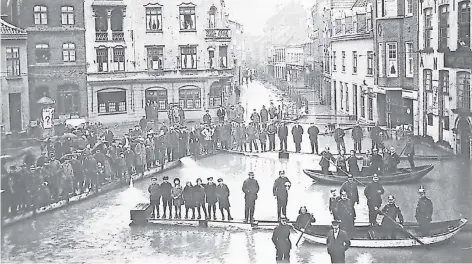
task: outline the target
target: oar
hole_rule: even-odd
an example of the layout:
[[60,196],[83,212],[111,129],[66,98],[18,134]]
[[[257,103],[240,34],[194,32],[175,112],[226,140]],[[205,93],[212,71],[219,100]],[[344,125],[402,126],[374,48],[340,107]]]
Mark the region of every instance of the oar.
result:
[[[348,175],[350,174],[348,173],[342,169],[340,167],[336,166],[336,164],[330,160],[327,160],[333,165],[337,168],[340,169],[344,174],[345,172],[347,176]],[[357,178],[353,176],[354,181],[355,180],[359,183],[365,187],[366,187],[366,185],[358,180],[359,179],[355,179]]]
[[376,211],[378,211],[385,217],[394,223],[402,229],[403,231],[420,244],[420,245],[425,246],[425,244],[417,237],[412,234],[407,230],[400,224],[396,222],[396,221],[386,214],[379,210]]
[[304,234],[306,229],[309,224],[310,222],[311,224],[312,216],[310,213],[310,218],[307,222],[303,230],[301,230],[302,232],[299,237],[296,243],[296,246],[298,246],[300,241],[301,241],[301,239]]

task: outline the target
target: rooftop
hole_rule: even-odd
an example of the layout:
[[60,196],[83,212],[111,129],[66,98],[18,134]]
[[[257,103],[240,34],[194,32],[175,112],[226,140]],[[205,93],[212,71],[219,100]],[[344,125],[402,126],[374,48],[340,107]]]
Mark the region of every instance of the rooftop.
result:
[[2,39],[16,37],[14,38],[19,38],[26,37],[27,34],[25,30],[22,29],[8,23],[2,19],[0,19],[1,29],[0,34],[1,32],[2,38]]

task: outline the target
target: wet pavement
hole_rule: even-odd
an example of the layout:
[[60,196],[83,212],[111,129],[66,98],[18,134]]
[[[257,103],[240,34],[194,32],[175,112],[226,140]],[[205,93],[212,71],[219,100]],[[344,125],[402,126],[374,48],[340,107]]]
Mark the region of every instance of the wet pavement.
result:
[[[136,184],[133,188],[122,188],[74,205],[17,224],[2,230],[1,263],[151,263],[275,263],[275,249],[271,241],[271,231],[249,231],[176,227],[129,227],[129,211],[139,202],[148,202],[147,188],[149,181],[144,181]],[[318,224],[327,224],[332,220],[328,210],[329,191],[333,186],[313,185],[311,179],[301,172],[307,168],[318,168],[318,156],[303,154],[291,154],[289,160],[280,161],[274,152],[255,157],[224,153],[195,162],[189,158],[184,158],[182,167],[167,171],[158,177],[166,175],[171,179],[178,177],[184,182],[188,180],[205,179],[209,176],[222,177],[230,188],[231,211],[236,220],[244,217],[242,183],[249,171],[254,171],[261,188],[256,205],[255,219],[267,220],[276,218],[276,201],[272,195],[272,186],[279,170],[284,169],[292,184],[289,196],[288,217],[295,220],[299,206],[304,205],[315,215]],[[471,219],[472,164],[458,159],[445,161],[416,161],[418,165],[433,163],[436,168],[421,180],[434,204],[433,221],[441,221],[464,217]],[[347,251],[347,261],[358,263],[470,262],[472,250],[471,232],[461,232],[448,242],[431,248],[397,249],[372,249],[352,248]],[[418,184],[387,186],[384,201],[389,194],[395,195],[406,221],[414,221],[414,211],[416,205]],[[329,257],[324,246],[304,243],[296,247],[297,235],[292,235],[292,263],[329,263]],[[364,187],[359,187],[360,205],[356,205],[357,217],[356,221],[367,222],[366,198],[362,195]],[[334,142],[327,138],[327,143],[335,150]],[[306,141],[302,150],[309,151]],[[401,165],[407,165],[403,160]]]

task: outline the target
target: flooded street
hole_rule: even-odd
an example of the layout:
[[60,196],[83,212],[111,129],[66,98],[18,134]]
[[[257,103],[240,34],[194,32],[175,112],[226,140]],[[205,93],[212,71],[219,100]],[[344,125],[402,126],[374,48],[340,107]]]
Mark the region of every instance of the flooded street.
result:
[[[137,183],[135,187],[118,190],[73,206],[20,223],[2,231],[2,263],[35,262],[80,263],[116,262],[125,263],[163,262],[182,263],[238,263],[275,263],[275,250],[270,239],[271,231],[206,230],[199,228],[129,227],[129,211],[137,202],[146,202],[148,181]],[[272,195],[272,185],[279,169],[283,168],[292,182],[292,187],[289,194],[288,217],[295,220],[299,206],[306,205],[309,211],[314,213],[318,223],[328,223],[331,219],[327,206],[330,186],[312,185],[311,179],[302,173],[302,169],[315,167],[312,155],[292,155],[290,161],[282,163],[277,159],[269,157],[249,157],[241,155],[221,154],[195,162],[188,158],[184,158],[182,167],[163,173],[171,179],[178,177],[183,181],[194,181],[199,177],[205,179],[209,176],[222,177],[231,189],[231,208],[235,219],[243,219],[244,206],[241,185],[249,170],[254,172],[261,187],[259,198],[256,203],[256,219],[276,219],[276,202]],[[435,206],[433,220],[438,221],[464,217],[471,218],[470,203],[470,193],[471,189],[470,172],[472,168],[459,161],[446,161],[435,164],[435,169],[422,180]],[[391,262],[470,262],[471,233],[462,232],[445,244],[427,249],[362,249],[352,248],[347,251],[347,261],[362,263]],[[386,187],[385,201],[387,195],[394,194],[397,198],[397,203],[402,209],[406,221],[414,221],[414,211],[417,199],[417,184]],[[298,247],[292,246],[292,263],[325,263],[330,261],[325,246],[317,246],[304,243]],[[356,208],[359,222],[367,222],[367,208],[365,198],[362,194],[360,204]],[[292,244],[299,238],[292,235]],[[361,194],[364,188],[358,187]]]

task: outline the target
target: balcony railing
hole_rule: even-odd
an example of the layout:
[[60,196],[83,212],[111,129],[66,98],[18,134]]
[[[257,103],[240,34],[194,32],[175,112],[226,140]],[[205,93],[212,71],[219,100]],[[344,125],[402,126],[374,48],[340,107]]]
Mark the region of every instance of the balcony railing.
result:
[[106,32],[96,32],[96,41],[108,41],[108,33]]
[[112,40],[115,41],[124,41],[124,32],[114,31],[116,32],[112,32]]
[[206,39],[217,40],[230,40],[231,38],[231,34],[230,29],[206,29]]

